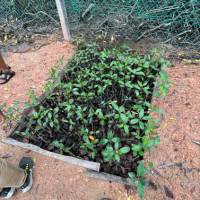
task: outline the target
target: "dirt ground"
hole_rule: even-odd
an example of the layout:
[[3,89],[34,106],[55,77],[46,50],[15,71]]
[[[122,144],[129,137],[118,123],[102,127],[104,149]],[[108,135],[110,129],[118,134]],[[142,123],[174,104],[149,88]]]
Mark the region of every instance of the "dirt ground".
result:
[[[158,184],[158,190],[155,192],[147,190],[145,199],[149,200],[158,199],[169,199],[165,196],[171,196],[173,195],[174,199],[181,200],[196,200],[200,199],[200,146],[192,142],[192,140],[200,141],[200,65],[193,65],[175,64],[174,68],[169,68],[168,72],[171,83],[169,94],[163,101],[154,100],[154,104],[159,106],[165,110],[165,116],[159,129],[158,132],[160,136],[161,142],[156,149],[150,152],[150,154],[146,155],[146,160],[152,161],[155,165],[154,175],[152,179],[156,183]],[[165,186],[171,191],[164,191],[164,186]]]
[[[194,140],[200,140],[200,65],[192,65],[176,64],[175,67],[169,69],[168,72],[171,83],[169,95],[163,100],[154,100],[154,104],[158,105],[165,110],[165,116],[159,129],[159,133],[161,138],[161,142],[156,149],[145,155],[145,160],[155,163],[153,174],[150,178],[155,184],[154,187],[146,190],[145,200],[165,200],[169,199],[184,200],[198,200],[200,192],[200,146],[191,142]],[[34,180],[34,185],[32,190],[28,193],[24,195],[19,193],[12,199],[29,200],[99,200],[103,197],[108,197],[114,200],[126,200],[137,199],[134,193],[130,199],[122,185],[90,179],[84,176],[84,169],[76,167],[54,159],[42,156],[32,152],[0,143],[0,157],[7,156],[9,161],[15,163],[24,155],[31,156],[35,159]],[[26,93],[30,89],[36,89],[40,95],[42,91],[42,86],[48,78],[48,71],[56,62],[63,55],[67,61],[72,55],[75,49],[70,44],[58,42],[54,42],[36,51],[30,51],[18,54],[14,53],[9,53],[5,55],[6,62],[16,71],[16,76],[7,84],[0,87],[0,103],[5,102],[9,104],[16,100],[23,102],[27,99]],[[0,136],[5,138],[6,134],[0,129]]]

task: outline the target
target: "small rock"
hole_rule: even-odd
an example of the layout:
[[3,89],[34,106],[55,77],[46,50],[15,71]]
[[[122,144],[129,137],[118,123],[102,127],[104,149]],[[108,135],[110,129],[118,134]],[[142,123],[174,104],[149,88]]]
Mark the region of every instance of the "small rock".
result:
[[158,188],[156,184],[152,181],[148,181],[150,182],[148,183],[150,187],[154,190],[157,190]]
[[184,134],[180,133],[176,133],[172,135],[172,140],[175,142],[179,142],[184,140],[185,136]]
[[164,185],[163,187],[165,192],[165,195],[169,198],[173,199],[174,197],[173,193],[172,192],[168,187]]

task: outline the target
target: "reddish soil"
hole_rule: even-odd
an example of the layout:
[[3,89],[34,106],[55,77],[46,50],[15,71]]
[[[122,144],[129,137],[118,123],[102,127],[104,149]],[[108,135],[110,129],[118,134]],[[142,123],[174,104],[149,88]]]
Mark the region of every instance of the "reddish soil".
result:
[[66,63],[68,59],[73,55],[74,50],[72,45],[65,43],[57,42],[43,47],[36,51],[32,51],[25,53],[8,53],[4,56],[7,62],[12,68],[16,73],[15,77],[8,83],[4,85],[0,86],[1,94],[0,98],[0,102],[6,102],[11,105],[16,99],[20,102],[24,102],[28,99],[27,92],[33,89],[37,92],[41,94],[43,86],[47,80],[49,76],[49,72],[52,67],[64,57],[65,59],[64,63]]
[[[164,100],[156,100],[153,102],[165,110],[165,116],[160,127],[159,132],[161,138],[161,142],[158,147],[145,156],[145,161],[149,160],[156,164],[153,174],[150,178],[157,186],[155,190],[150,188],[146,190],[145,200],[166,200],[173,196],[177,200],[198,200],[200,192],[200,146],[191,142],[191,140],[200,140],[200,65],[192,65],[176,64],[175,67],[169,69],[168,71],[171,82],[171,86],[169,94]],[[114,200],[130,200],[123,186],[111,183],[90,179],[84,176],[84,169],[79,168],[54,159],[45,157],[35,153],[6,145],[0,143],[0,156],[6,155],[11,156],[8,160],[16,164],[21,157],[26,155],[31,156],[35,159],[34,180],[35,178],[33,189],[28,193],[24,195],[18,193],[14,199],[27,200],[31,200],[35,199],[40,200],[99,200],[103,197],[108,197]],[[6,58],[7,63],[13,67],[17,74],[8,84],[0,87],[1,96],[0,97],[0,102],[6,102],[9,104],[16,100],[23,102],[27,99],[26,93],[31,88],[36,89],[40,95],[42,91],[42,86],[48,78],[48,71],[54,64],[59,57],[64,55],[67,60],[74,52],[73,47],[69,44],[64,44],[56,42],[44,47],[34,52],[28,52],[21,54],[17,54],[9,53]],[[0,129],[0,136],[5,138],[5,133]],[[137,199],[134,194],[131,199]]]
[[166,196],[163,188],[164,184],[173,194],[175,200],[198,200],[200,192],[200,146],[192,142],[192,140],[200,141],[200,69],[200,65],[190,65],[176,64],[175,67],[168,70],[171,83],[169,94],[164,100],[155,100],[154,104],[158,105],[165,110],[165,116],[158,131],[160,136],[161,142],[156,149],[152,151],[146,156],[146,160],[152,161],[155,165],[154,175],[152,179],[155,183],[159,185],[157,192],[150,190],[146,190],[146,200],[150,200],[171,199]]

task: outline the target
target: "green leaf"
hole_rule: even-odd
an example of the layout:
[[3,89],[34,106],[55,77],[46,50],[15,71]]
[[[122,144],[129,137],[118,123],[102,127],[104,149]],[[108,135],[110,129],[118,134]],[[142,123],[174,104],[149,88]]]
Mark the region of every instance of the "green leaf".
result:
[[35,111],[34,110],[33,115],[34,119],[37,119],[39,116],[39,114]]
[[142,162],[140,162],[137,168],[137,176],[142,177],[144,176],[145,170],[144,166]]
[[96,152],[92,151],[94,152],[91,152],[91,158],[94,159],[96,155]]
[[107,137],[109,141],[110,140],[113,138],[113,134],[112,131],[108,131]]
[[105,145],[108,143],[108,139],[104,138],[100,140],[100,144]]
[[142,119],[144,116],[144,109],[141,109],[139,113],[139,117]]
[[50,145],[57,147],[60,147],[60,142],[58,140],[54,140]]
[[113,100],[111,104],[113,108],[117,111],[119,111],[119,108],[117,104],[116,105],[116,101],[115,103]]
[[133,73],[136,75],[140,75],[144,76],[145,75],[144,72],[140,71]]
[[137,124],[139,121],[139,119],[132,119],[130,122],[132,125]]
[[124,125],[124,130],[126,134],[129,134],[129,127],[126,125]]
[[139,124],[140,127],[143,131],[144,129],[144,123],[140,121]]
[[114,155],[115,160],[119,162],[120,160],[120,156],[117,154]]
[[149,68],[150,64],[149,66],[149,62],[145,62],[143,66],[145,68]]
[[112,147],[111,146],[107,146],[106,149],[103,150],[102,153],[103,156],[105,161],[109,161],[113,159],[114,153],[114,151]]
[[151,169],[154,167],[154,164],[151,162],[148,163],[148,168]]
[[88,136],[84,135],[83,137],[83,141],[86,143],[90,143],[89,138],[88,140]]
[[141,119],[145,120],[149,120],[150,118],[150,116],[145,116]]
[[59,111],[59,107],[56,107],[54,110],[55,114],[56,113]]
[[111,142],[118,143],[120,142],[120,138],[118,137],[116,137],[111,140],[113,141]]
[[98,117],[100,119],[104,119],[104,116],[101,109],[97,109],[95,113]]
[[42,125],[42,120],[40,119],[38,119],[37,122],[41,127]]
[[51,120],[50,124],[50,128],[51,126],[53,129],[54,125],[54,124]]
[[137,97],[140,95],[138,90],[135,90],[135,93]]
[[100,119],[100,125],[104,126],[105,124],[105,122],[103,118],[101,121]]
[[63,143],[58,141],[59,140],[54,140],[50,145],[55,147],[59,149],[60,151],[61,149],[61,153],[63,151],[67,153],[69,153],[71,148],[69,147],[65,147]]
[[72,149],[70,147],[66,147],[62,150],[66,153],[71,153],[70,150]]
[[48,114],[48,118],[51,119],[52,117],[52,113],[50,111]]
[[146,136],[147,137],[143,137],[143,145],[145,150],[149,150],[153,148],[155,146],[160,143],[160,141],[159,137],[154,138],[150,139]]
[[118,150],[120,145],[120,143],[118,141],[114,143],[114,146],[115,150]]
[[137,154],[138,151],[139,153],[142,149],[142,147],[139,143],[138,145],[134,144],[133,146],[132,144],[132,151]]
[[135,174],[133,172],[129,172],[128,175],[130,179],[130,183],[133,187],[135,183]]
[[122,106],[119,107],[119,112],[122,112],[120,113],[125,112],[125,108]]
[[122,121],[126,124],[128,121],[128,117],[124,114],[120,114],[120,117]]
[[145,185],[143,180],[141,179],[138,180],[137,191],[140,198],[144,198],[144,187]]
[[129,152],[130,151],[130,147],[126,146],[119,149],[119,151],[120,154],[125,154]]

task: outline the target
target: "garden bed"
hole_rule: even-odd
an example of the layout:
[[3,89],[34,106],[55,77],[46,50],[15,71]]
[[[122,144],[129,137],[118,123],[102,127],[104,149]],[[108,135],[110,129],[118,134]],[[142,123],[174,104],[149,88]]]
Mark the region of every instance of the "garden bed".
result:
[[160,75],[161,79],[159,87],[159,92],[164,92],[167,88],[166,81],[166,75],[163,70],[169,63],[157,52],[151,55],[141,56],[133,54],[133,52],[127,49],[103,49],[94,45],[81,47],[77,52],[75,56],[64,70],[61,76],[54,72],[54,82],[47,85],[45,94],[42,99],[32,98],[31,111],[28,115],[24,116],[22,121],[11,134],[11,138],[23,142],[32,144],[48,151],[81,160],[90,161],[87,163],[100,163],[100,171],[106,173],[113,174],[125,178],[132,176],[130,172],[136,173],[138,177],[138,165],[141,169],[141,162],[145,151],[149,150],[158,143],[158,138],[155,131],[156,127],[154,121],[149,114],[152,109],[151,101],[156,84],[156,78]]

